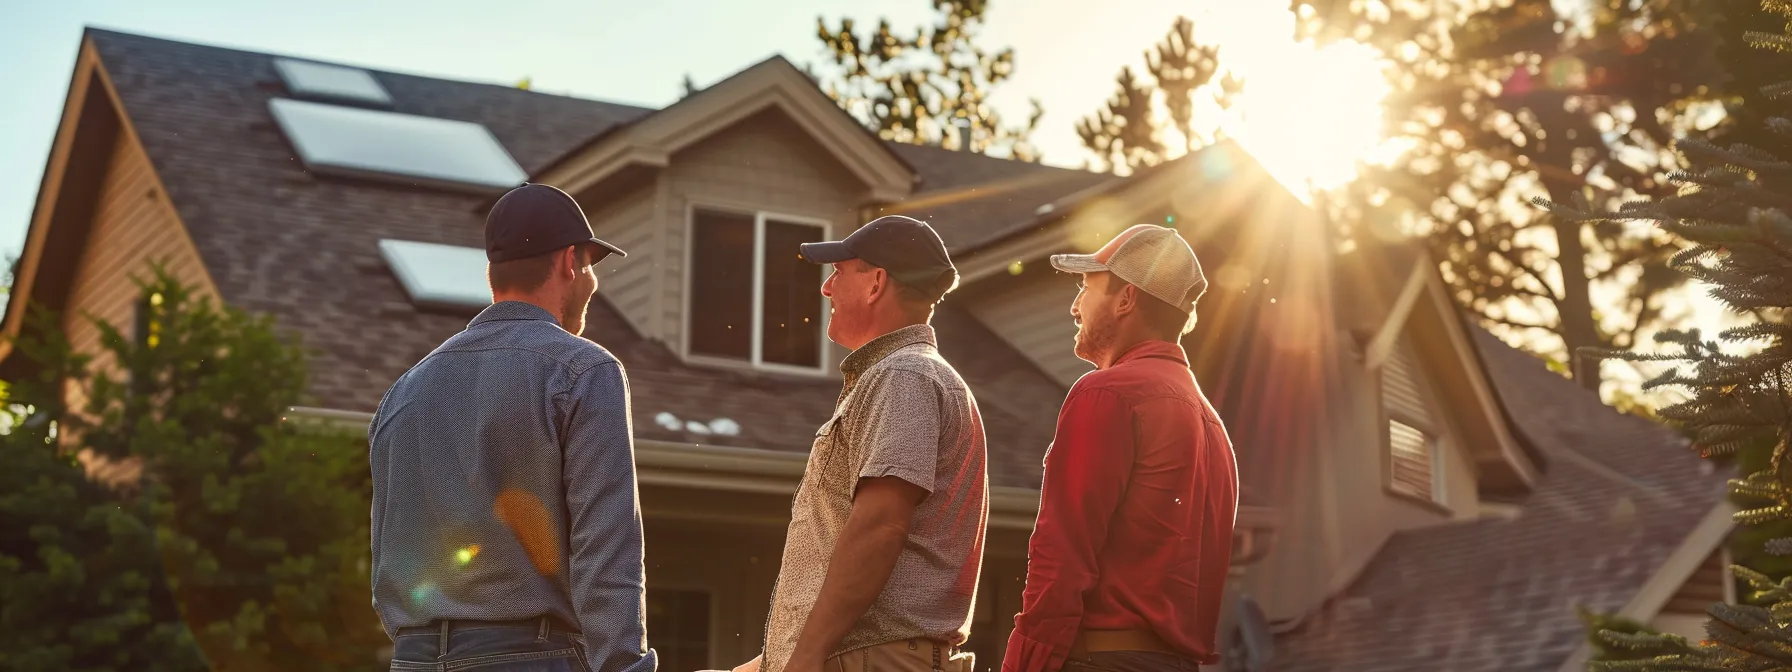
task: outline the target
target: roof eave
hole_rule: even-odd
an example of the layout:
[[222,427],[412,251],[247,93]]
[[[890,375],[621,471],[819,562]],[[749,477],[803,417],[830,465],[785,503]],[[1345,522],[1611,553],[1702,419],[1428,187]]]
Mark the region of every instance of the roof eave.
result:
[[577,193],[632,164],[664,167],[674,153],[760,112],[776,109],[796,120],[824,148],[866,186],[868,201],[895,201],[909,196],[918,180],[914,168],[819,92],[805,75],[781,57],[772,57],[655,113],[605,130],[538,170],[530,179]]
[[[41,179],[20,257],[15,261],[10,296],[4,314],[0,314],[0,363],[7,359],[27,317],[26,310],[31,303],[55,205],[68,176],[71,157],[91,96],[98,87],[92,85],[96,73],[100,68],[98,54],[91,41],[92,27],[83,31],[60,120]],[[101,104],[112,104],[111,99],[100,90]]]

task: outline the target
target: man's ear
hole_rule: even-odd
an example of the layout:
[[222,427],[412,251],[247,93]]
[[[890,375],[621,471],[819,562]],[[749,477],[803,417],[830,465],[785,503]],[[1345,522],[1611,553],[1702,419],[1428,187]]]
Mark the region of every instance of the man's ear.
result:
[[[1137,310],[1138,306],[1140,289],[1135,285],[1128,283],[1122,289],[1115,298],[1115,303],[1113,311],[1115,316],[1124,316]],[[1110,278],[1110,282],[1116,281]]]
[[872,267],[869,290],[866,304],[874,304],[879,298],[890,290],[891,279],[887,270],[880,267]]
[[578,275],[581,258],[581,251],[579,245],[573,245],[562,249],[558,254],[558,262],[556,266],[556,273],[566,279],[570,279]]

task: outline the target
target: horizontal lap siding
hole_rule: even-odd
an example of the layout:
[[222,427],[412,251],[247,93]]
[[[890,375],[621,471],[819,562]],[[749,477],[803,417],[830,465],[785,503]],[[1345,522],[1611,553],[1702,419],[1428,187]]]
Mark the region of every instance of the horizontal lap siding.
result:
[[1068,311],[1077,293],[1074,275],[1050,275],[988,297],[980,297],[967,306],[971,313],[988,328],[1000,336],[1055,380],[1068,386],[1083,374],[1093,369],[1092,365],[1076,357],[1073,349],[1077,328]]
[[1714,551],[1688,579],[1670,600],[1662,610],[1664,614],[1678,614],[1703,615],[1712,604],[1725,602],[1725,583],[1730,577],[1721,549]]
[[654,189],[650,184],[589,215],[594,229],[598,237],[629,252],[627,257],[610,260],[599,266],[600,291],[635,328],[646,334],[653,315],[654,272],[661,262],[654,248],[658,229],[663,224],[654,211]]
[[[216,298],[194,244],[158,185],[152,167],[143,152],[127,134],[121,134],[115,146],[89,234],[77,266],[67,312],[63,317],[63,328],[78,352],[99,353],[101,330],[88,319],[87,315],[115,326],[129,337],[134,330],[138,289],[133,278],[148,280],[152,275],[152,263],[161,263],[170,275],[196,290],[197,296]],[[105,367],[110,360],[102,356],[95,365]]]

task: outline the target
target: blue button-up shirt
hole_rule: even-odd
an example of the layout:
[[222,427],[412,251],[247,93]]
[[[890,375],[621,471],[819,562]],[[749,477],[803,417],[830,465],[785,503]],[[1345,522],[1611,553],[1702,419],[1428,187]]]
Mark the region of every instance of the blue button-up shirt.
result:
[[645,640],[643,534],[633,457],[628,387],[622,366],[606,349],[563,330],[549,312],[527,303],[503,302],[491,306],[406,373],[388,390],[369,428],[373,490],[372,519],[372,584],[374,605],[388,633],[445,619],[520,620],[552,615],[581,628],[589,662],[598,672],[651,672],[658,665]]

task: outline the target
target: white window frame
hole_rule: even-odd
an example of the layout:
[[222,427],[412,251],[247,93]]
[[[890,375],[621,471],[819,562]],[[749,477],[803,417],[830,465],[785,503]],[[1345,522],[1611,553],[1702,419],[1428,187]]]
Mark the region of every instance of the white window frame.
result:
[[[822,232],[822,241],[833,241],[832,222],[823,218],[775,212],[708,202],[691,201],[687,205],[685,215],[685,242],[683,273],[683,303],[681,317],[681,354],[686,361],[703,365],[728,368],[749,368],[754,370],[812,376],[826,376],[830,369],[832,344],[827,337],[829,313],[827,302],[817,285],[815,298],[820,304],[818,331],[818,361],[816,366],[810,367],[763,361],[764,243],[767,220],[819,227]],[[700,211],[752,216],[754,229],[753,241],[752,298],[749,358],[745,360],[695,353],[691,349],[691,319],[694,294],[695,215]],[[821,281],[825,283],[831,273],[831,265],[822,264]]]

